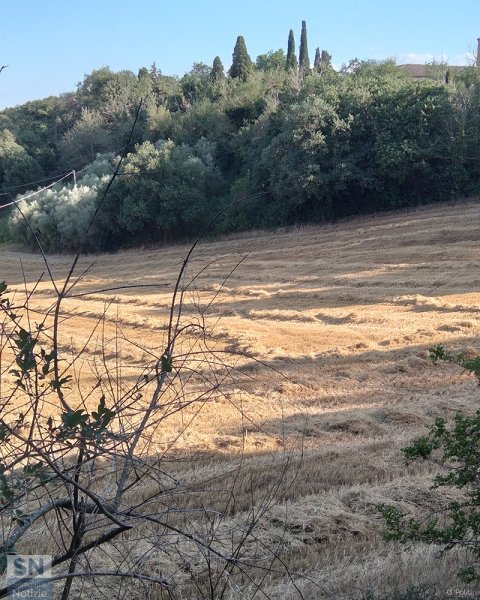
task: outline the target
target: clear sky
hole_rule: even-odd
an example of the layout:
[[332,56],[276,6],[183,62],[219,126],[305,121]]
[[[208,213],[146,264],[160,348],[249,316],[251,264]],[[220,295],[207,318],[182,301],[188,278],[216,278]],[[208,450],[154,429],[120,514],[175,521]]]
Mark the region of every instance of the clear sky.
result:
[[86,73],[102,66],[108,66],[114,70],[130,69],[136,73],[141,66],[149,67],[154,61],[164,74],[182,76],[196,61],[211,64],[217,54],[228,69],[232,52],[237,35],[243,35],[252,60],[259,54],[286,47],[289,29],[293,29],[298,50],[302,19],[307,21],[309,53],[312,62],[316,46],[333,54],[333,63],[339,66],[354,57],[382,59],[393,56],[399,62],[427,62],[433,59],[446,59],[452,64],[463,64],[473,56],[480,33],[480,0],[234,0],[0,0],[0,65],[9,65],[0,75],[0,108],[73,90]]

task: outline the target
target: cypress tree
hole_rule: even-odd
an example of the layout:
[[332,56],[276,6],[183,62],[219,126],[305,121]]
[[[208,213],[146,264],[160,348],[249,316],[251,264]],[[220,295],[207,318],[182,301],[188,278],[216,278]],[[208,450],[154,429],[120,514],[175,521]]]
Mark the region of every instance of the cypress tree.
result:
[[308,74],[310,70],[310,63],[308,54],[307,37],[306,22],[302,20],[302,25],[300,45],[299,56],[299,71],[301,76],[304,76]]
[[324,71],[327,69],[331,69],[332,67],[331,58],[332,60],[332,55],[329,54],[327,50],[322,50],[320,59],[321,65],[322,70]]
[[286,67],[285,67],[287,71],[293,71],[297,72],[298,64],[297,58],[295,54],[295,47],[294,34],[292,29],[290,29],[288,40],[288,45],[286,61]]
[[249,74],[253,70],[253,65],[247,50],[243,36],[238,36],[236,42],[232,56],[232,64],[229,71],[230,78],[238,78],[244,81],[247,79]]
[[325,73],[327,70],[332,69],[331,59],[332,57],[326,50],[322,50],[320,54],[320,50],[317,47],[315,56],[314,67],[314,71],[318,73]]
[[321,71],[321,56],[319,47],[316,48],[314,63],[314,67],[313,67],[315,72],[320,73]]
[[210,80],[213,82],[221,81],[225,78],[224,69],[222,62],[219,56],[216,56],[213,62],[212,69],[210,73]]

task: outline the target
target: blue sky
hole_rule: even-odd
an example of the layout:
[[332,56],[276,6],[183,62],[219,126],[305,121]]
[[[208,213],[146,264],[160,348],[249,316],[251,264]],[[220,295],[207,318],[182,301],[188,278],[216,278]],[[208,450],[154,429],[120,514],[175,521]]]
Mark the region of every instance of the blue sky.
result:
[[216,55],[220,56],[226,68],[230,65],[232,51],[237,35],[243,35],[252,58],[271,49],[286,48],[289,29],[293,28],[298,49],[302,19],[307,21],[309,52],[312,61],[316,46],[331,52],[335,66],[356,57],[382,59],[392,56],[400,62],[425,62],[435,59],[448,59],[451,64],[461,64],[474,54],[480,31],[480,0],[273,0],[269,1],[255,0],[167,0],[0,0],[0,65],[10,65],[0,75],[0,108],[73,90],[86,73],[107,64],[114,70],[129,69],[136,73],[141,66],[150,66],[154,60],[164,74],[181,76],[190,69],[194,61],[211,64]]

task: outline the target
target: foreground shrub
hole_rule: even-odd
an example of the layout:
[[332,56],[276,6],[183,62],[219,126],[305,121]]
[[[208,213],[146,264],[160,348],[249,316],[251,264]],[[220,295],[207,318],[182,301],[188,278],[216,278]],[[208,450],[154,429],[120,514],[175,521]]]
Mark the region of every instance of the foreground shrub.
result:
[[[395,507],[382,505],[380,509],[388,528],[385,536],[387,540],[397,540],[403,542],[413,541],[439,545],[442,553],[457,548],[463,548],[469,557],[468,564],[457,573],[465,583],[480,582],[480,409],[472,417],[458,413],[450,423],[440,417],[436,419],[427,436],[420,437],[409,446],[403,449],[407,461],[420,459],[433,461],[442,467],[443,471],[434,477],[433,488],[445,487],[454,488],[459,492],[459,499],[447,503],[445,508],[440,508],[420,519],[411,518]],[[462,354],[456,356],[448,352],[440,345],[431,349],[431,358],[434,363],[440,360],[456,363],[479,378],[480,374],[480,357],[468,358]]]

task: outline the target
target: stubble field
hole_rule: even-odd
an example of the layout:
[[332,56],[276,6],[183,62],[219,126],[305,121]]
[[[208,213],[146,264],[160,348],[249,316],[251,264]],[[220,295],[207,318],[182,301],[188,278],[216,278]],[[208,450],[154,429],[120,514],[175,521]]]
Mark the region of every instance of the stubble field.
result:
[[[173,453],[182,460],[170,467],[186,479],[203,477],[217,483],[242,462],[241,480],[236,479],[236,512],[248,510],[253,480],[257,491],[269,489],[279,469],[285,467],[285,483],[278,499],[262,519],[261,527],[265,541],[280,540],[290,570],[298,575],[287,581],[271,575],[264,582],[269,597],[293,598],[297,585],[306,598],[360,598],[368,590],[380,596],[418,584],[437,589],[440,598],[461,585],[453,577],[463,558],[455,553],[438,560],[435,547],[388,545],[381,537],[383,524],[375,506],[391,502],[415,515],[433,506],[442,494],[429,488],[434,470],[427,464],[404,465],[401,448],[440,415],[452,416],[458,410],[470,412],[479,408],[477,382],[453,366],[435,366],[428,360],[428,348],[441,342],[451,349],[480,350],[480,283],[478,252],[480,237],[480,204],[471,202],[373,217],[331,225],[268,233],[258,232],[199,245],[188,268],[187,279],[192,282],[185,296],[183,322],[202,322],[209,334],[208,343],[228,365],[229,377],[208,400],[187,404],[165,420],[147,450],[152,456]],[[61,349],[69,355],[87,346],[77,371],[79,400],[98,375],[99,365],[108,366],[122,386],[138,377],[146,363],[164,347],[169,305],[176,276],[188,247],[178,246],[82,258],[77,273],[94,263],[62,305]],[[0,254],[0,276],[19,297],[37,281],[44,268],[41,257],[6,248]],[[51,285],[43,276],[30,301],[31,310],[46,311],[53,300]],[[48,259],[55,279],[60,283],[72,259],[55,256]],[[217,368],[202,361],[187,366],[205,372]],[[214,495],[205,487],[203,503]]]

